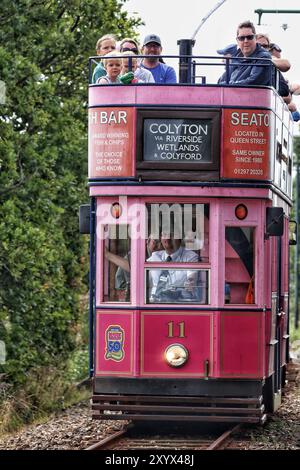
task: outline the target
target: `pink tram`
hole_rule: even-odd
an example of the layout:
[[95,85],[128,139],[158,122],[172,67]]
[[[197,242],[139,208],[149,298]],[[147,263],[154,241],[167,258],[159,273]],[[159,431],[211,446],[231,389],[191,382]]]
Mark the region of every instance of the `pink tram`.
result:
[[81,206],[81,233],[90,233],[90,370],[93,381],[93,418],[100,419],[217,421],[224,422],[264,422],[267,413],[279,407],[288,357],[289,277],[289,221],[291,205],[292,135],[293,122],[286,106],[273,87],[235,87],[212,84],[181,83],[174,85],[89,85],[89,186],[91,205]]

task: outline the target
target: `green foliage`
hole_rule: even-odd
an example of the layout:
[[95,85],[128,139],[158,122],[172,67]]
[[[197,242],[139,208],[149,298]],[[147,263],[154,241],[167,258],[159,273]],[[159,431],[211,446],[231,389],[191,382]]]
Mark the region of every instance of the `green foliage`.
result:
[[[80,295],[87,290],[82,281],[88,267],[86,239],[78,234],[78,207],[89,199],[86,185],[87,169],[87,97],[88,57],[95,54],[95,45],[98,38],[107,33],[114,33],[120,38],[134,34],[134,28],[140,24],[139,20],[128,18],[127,13],[122,10],[125,0],[2,0],[0,16],[0,79],[6,84],[6,102],[0,105],[0,339],[6,343],[7,362],[0,366],[0,373],[5,374],[5,381],[17,387],[21,384],[26,388],[32,379],[39,380],[33,370],[43,371],[67,362],[78,343],[78,332],[82,319],[80,315]],[[79,370],[73,371],[71,377],[80,376]],[[52,380],[46,387],[56,386]],[[75,364],[84,362],[81,356]],[[36,388],[32,394],[42,393]]]
[[17,429],[25,423],[29,423],[33,421],[40,420],[44,418],[51,413],[62,410],[71,405],[81,400],[87,399],[90,394],[89,390],[85,388],[78,389],[75,384],[68,383],[66,380],[66,371],[62,365],[55,364],[51,367],[37,367],[28,373],[27,380],[22,387],[12,390],[8,389],[4,394],[2,391],[2,405],[0,409],[0,434],[13,431]]

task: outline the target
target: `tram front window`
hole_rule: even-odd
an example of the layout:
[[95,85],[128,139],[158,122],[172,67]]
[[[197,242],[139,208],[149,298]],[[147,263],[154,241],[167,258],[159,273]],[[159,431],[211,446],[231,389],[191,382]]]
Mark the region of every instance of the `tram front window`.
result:
[[[145,279],[146,283],[146,303],[189,303],[208,304],[208,269],[202,269],[194,264],[208,263],[209,259],[208,251],[209,232],[209,204],[195,204],[163,203],[147,205],[148,223],[148,230],[149,236],[146,247],[146,263],[164,264],[160,269],[153,265],[153,269],[147,266]],[[188,265],[180,267],[174,265],[178,263]]]
[[181,262],[196,262],[209,263],[209,204],[196,204],[162,203],[160,204],[147,204],[147,221],[149,238],[146,243],[146,261],[151,262],[165,262],[163,251],[172,256],[172,261]]
[[104,267],[103,274],[104,302],[110,301],[115,302],[130,302],[130,240],[128,237],[128,225],[111,225],[106,227],[108,235],[104,243]]
[[147,296],[146,303],[187,303],[208,304],[208,270],[192,269],[165,269],[147,269],[146,274]]

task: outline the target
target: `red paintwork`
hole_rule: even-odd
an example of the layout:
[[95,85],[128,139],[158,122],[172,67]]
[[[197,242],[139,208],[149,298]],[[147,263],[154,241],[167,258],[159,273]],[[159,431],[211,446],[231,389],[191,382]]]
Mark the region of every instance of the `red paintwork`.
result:
[[263,377],[264,371],[264,349],[263,345],[264,337],[264,314],[261,312],[245,312],[241,313],[235,312],[222,312],[220,316],[220,377]]
[[[265,335],[265,316],[263,312],[217,312],[193,312],[185,311],[175,312],[123,312],[97,310],[96,327],[95,376],[102,376],[108,375],[146,377],[175,377],[204,378],[205,372],[204,361],[209,360],[209,378],[223,377],[230,378],[262,378],[265,373],[265,355],[264,350],[265,338],[270,335]],[[124,358],[120,361],[105,358],[107,350],[105,338],[105,332],[111,325],[117,325],[125,332],[124,343]],[[189,352],[189,360],[183,367],[176,369],[169,366],[165,361],[164,354],[167,347],[174,343],[179,343],[186,347]],[[180,323],[184,323],[184,337],[179,337],[180,331]],[[168,336],[170,325],[172,323],[173,338]]]
[[[194,313],[182,312],[176,314],[156,311],[158,312],[141,312],[141,376],[158,376],[162,377],[174,376],[181,377],[186,376],[199,378],[204,376],[204,361],[208,359],[212,368],[213,361],[213,350],[212,325],[213,315],[210,313]],[[164,357],[164,352],[167,346],[174,343],[179,343],[186,347],[189,352],[189,359],[183,367],[176,369],[167,364]],[[180,322],[184,323],[184,331],[185,337],[177,337],[180,333]],[[169,322],[173,322],[172,326],[174,337],[168,337],[169,327]]]

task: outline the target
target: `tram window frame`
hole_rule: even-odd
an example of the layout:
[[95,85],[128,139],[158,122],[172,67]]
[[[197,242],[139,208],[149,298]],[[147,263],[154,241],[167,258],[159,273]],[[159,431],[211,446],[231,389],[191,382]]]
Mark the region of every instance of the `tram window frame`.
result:
[[[152,179],[157,177],[158,172],[163,179],[172,179],[172,173],[174,178],[178,179],[178,173],[184,179],[202,180],[219,179],[220,163],[221,118],[221,111],[219,108],[214,110],[204,108],[200,110],[188,108],[175,109],[165,108],[140,108],[137,110],[136,155],[136,166],[137,172],[148,179]],[[210,120],[212,124],[211,127],[211,146],[210,148],[211,162],[199,163],[182,162],[144,161],[144,123],[145,119],[189,119]]]

